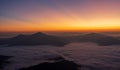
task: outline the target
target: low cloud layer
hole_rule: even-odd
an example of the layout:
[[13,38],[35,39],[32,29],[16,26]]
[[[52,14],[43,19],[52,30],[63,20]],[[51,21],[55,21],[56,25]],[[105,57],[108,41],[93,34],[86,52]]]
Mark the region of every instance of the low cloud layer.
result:
[[107,70],[118,70],[120,69],[119,64],[120,66],[120,46],[99,46],[93,43],[73,43],[66,45],[63,47],[46,46],[22,46],[6,47],[2,47],[1,45],[0,50],[0,55],[2,55],[15,56],[12,58],[8,60],[11,62],[9,65],[5,66],[6,67],[2,70],[16,70],[20,68],[26,67],[30,67],[28,66],[39,64],[39,63],[49,61],[46,59],[53,58],[59,56],[61,56],[65,58],[66,59],[71,60],[77,63],[78,64],[83,65],[83,69],[86,70],[97,70],[95,69],[100,70],[98,69]]

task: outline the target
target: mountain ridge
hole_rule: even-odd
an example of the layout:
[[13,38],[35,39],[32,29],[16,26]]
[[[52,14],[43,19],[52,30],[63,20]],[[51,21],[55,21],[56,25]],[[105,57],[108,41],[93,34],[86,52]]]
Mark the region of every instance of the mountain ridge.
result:
[[59,46],[63,46],[63,44],[66,44],[58,38],[58,37],[44,34],[44,33],[39,32],[31,35],[18,35],[14,37],[7,40],[6,39],[7,42],[5,43],[11,46],[18,45],[52,45]]
[[69,43],[76,42],[90,42],[97,43],[99,45],[120,45],[120,40],[114,37],[98,33],[92,33],[84,34],[77,36],[60,37],[50,35],[40,32],[35,33],[30,35],[25,35],[21,34],[11,38],[7,39],[0,39],[0,44],[7,44],[12,46],[15,45],[50,45],[59,46],[63,46]]

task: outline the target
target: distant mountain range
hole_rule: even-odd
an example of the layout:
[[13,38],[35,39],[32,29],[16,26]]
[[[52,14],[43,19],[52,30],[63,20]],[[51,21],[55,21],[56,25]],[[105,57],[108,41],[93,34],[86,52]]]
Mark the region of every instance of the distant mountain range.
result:
[[11,46],[18,45],[49,45],[62,46],[66,44],[58,37],[49,35],[39,32],[31,35],[19,35],[15,37],[6,39],[0,39],[0,44],[7,44]]
[[99,45],[120,45],[120,39],[110,36],[102,34],[96,33],[90,33],[77,36],[60,37],[50,35],[39,32],[31,35],[19,35],[15,37],[11,38],[1,38],[0,41],[0,45],[4,45],[6,44],[10,46],[21,45],[48,45],[61,46],[65,45],[69,43],[76,42],[90,42],[97,43]]
[[[110,36],[98,33],[90,33],[86,34],[78,36],[74,37],[76,36],[72,37],[71,37],[74,41],[79,42],[90,42],[97,43],[99,45],[120,45],[120,39]],[[70,39],[70,38],[69,37],[69,39]]]

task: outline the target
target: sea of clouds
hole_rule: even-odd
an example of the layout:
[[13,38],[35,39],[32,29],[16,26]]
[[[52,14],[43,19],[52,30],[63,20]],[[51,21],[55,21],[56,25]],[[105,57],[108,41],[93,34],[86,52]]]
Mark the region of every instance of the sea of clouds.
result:
[[11,63],[5,66],[3,70],[17,70],[24,67],[27,67],[39,64],[40,63],[50,61],[47,59],[56,57],[61,56],[68,60],[74,61],[74,62],[83,66],[82,69],[83,70],[120,70],[120,46],[98,46],[97,44],[91,43],[72,43],[67,45],[66,45],[62,47],[50,46],[44,46],[46,45],[40,46],[14,46],[6,47],[0,46],[0,55],[14,56],[8,60],[11,62]]

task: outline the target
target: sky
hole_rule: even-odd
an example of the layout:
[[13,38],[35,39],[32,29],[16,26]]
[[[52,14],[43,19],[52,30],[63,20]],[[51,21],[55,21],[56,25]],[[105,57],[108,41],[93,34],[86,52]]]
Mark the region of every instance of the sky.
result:
[[120,31],[120,0],[0,0],[0,32],[16,32],[35,31],[84,31],[82,32],[87,31]]

